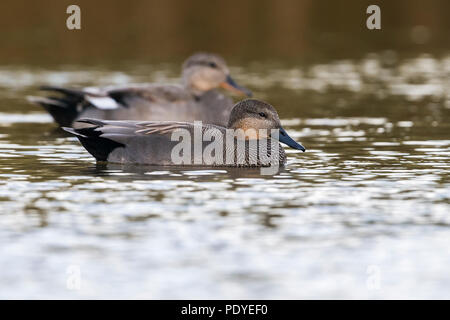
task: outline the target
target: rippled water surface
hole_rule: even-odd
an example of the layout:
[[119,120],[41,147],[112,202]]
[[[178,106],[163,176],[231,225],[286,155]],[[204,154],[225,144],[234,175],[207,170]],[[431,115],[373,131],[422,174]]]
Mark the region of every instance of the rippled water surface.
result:
[[[262,176],[258,170],[100,165],[72,138],[58,131],[48,114],[23,100],[26,95],[38,94],[37,87],[42,84],[69,85],[101,85],[151,81],[177,82],[180,61],[165,64],[94,68],[72,65],[51,69],[8,66],[0,68],[0,298],[329,298],[450,298],[450,176],[450,56],[421,55],[402,59],[388,51],[367,55],[364,59],[330,61],[323,64],[301,65],[262,61],[231,68],[235,78],[255,92],[255,96],[275,105],[288,132],[308,148],[306,154],[288,150],[288,165],[274,176]],[[74,279],[80,273],[82,287],[77,289]]]

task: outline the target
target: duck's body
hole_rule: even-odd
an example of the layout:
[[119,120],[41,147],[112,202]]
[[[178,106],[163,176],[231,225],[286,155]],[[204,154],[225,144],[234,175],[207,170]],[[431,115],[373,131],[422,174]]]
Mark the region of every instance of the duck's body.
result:
[[212,124],[226,126],[233,104],[233,100],[219,92],[216,88],[221,86],[250,95],[251,93],[243,87],[239,87],[232,79],[222,58],[209,54],[196,54],[189,58],[183,65],[183,80],[181,85],[165,84],[141,84],[101,88],[70,89],[50,86],[42,87],[43,90],[59,92],[63,96],[39,97],[28,97],[31,102],[43,106],[60,126],[77,126],[76,120],[84,118],[91,118],[109,120],[121,120],[184,121],[189,122],[197,120]]
[[[196,125],[192,123],[180,122],[103,121],[91,119],[85,119],[80,122],[91,124],[89,127],[77,129],[65,129],[77,136],[77,137],[85,148],[99,161],[125,164],[129,163],[153,165],[211,166],[256,167],[271,165],[266,160],[270,155],[266,154],[261,156],[259,152],[259,145],[251,146],[248,140],[242,141],[242,150],[238,146],[238,137],[227,138],[227,128],[213,125]],[[221,136],[221,140],[218,151],[220,155],[216,156],[214,152],[206,152],[207,148],[213,142],[200,139],[209,134]],[[276,142],[278,146],[277,164],[284,165],[286,161],[284,149]],[[172,136],[177,133],[189,140],[187,147],[183,150],[178,139],[172,141]],[[196,153],[193,141],[199,137],[200,147]],[[270,150],[270,142],[269,138],[267,150]]]
[[[69,132],[77,136],[84,147],[99,161],[105,161],[125,164],[130,163],[156,165],[194,165],[246,167],[254,167],[276,165],[284,165],[286,161],[286,156],[283,148],[279,145],[278,141],[267,137],[256,136],[244,137],[234,134],[237,129],[247,129],[247,125],[252,124],[258,129],[275,129],[280,132],[279,141],[287,144],[296,149],[305,150],[302,146],[292,140],[281,127],[275,110],[270,105],[254,100],[247,100],[237,104],[233,109],[227,128],[210,124],[204,125],[195,123],[167,121],[161,122],[118,121],[107,121],[88,119],[79,122],[90,125],[88,127],[76,129],[64,128]],[[214,150],[211,140],[216,144]],[[258,114],[264,114],[264,118]]]

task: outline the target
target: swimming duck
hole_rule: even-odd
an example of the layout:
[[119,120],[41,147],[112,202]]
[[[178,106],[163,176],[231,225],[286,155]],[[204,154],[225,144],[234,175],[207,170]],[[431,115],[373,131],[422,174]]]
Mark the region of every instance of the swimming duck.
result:
[[61,96],[39,97],[27,97],[30,102],[43,106],[60,126],[80,125],[74,121],[81,118],[91,118],[109,120],[146,120],[159,121],[163,120],[191,122],[197,120],[212,124],[226,126],[234,102],[216,89],[221,87],[233,92],[251,97],[251,91],[237,84],[231,77],[224,59],[217,55],[205,53],[197,53],[188,58],[184,63],[182,69],[182,85],[160,84],[141,84],[100,88],[91,87],[82,89],[73,89],[50,86],[41,87],[42,90],[52,91],[62,94]]
[[[147,122],[131,121],[108,121],[92,119],[80,119],[79,121],[90,126],[82,128],[62,128],[68,132],[76,136],[89,153],[95,157],[97,161],[105,161],[124,164],[175,165],[195,165],[249,167],[270,166],[274,164],[266,161],[268,157],[275,160],[277,165],[285,165],[286,157],[284,150],[278,142],[283,143],[297,150],[305,151],[304,147],[292,139],[281,126],[279,117],[274,107],[267,103],[253,99],[248,99],[237,103],[232,110],[226,127],[208,124],[167,121],[160,122],[154,121]],[[216,142],[217,148],[212,152],[211,142]],[[183,143],[187,144],[187,148],[180,147]],[[241,141],[244,148],[238,148]]]

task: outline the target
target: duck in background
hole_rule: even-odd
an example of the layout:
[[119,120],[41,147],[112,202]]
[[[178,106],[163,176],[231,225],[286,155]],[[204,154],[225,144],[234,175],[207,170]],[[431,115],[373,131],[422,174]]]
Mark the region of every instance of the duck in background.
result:
[[203,53],[197,53],[188,58],[182,66],[182,85],[162,84],[140,84],[99,88],[92,87],[81,89],[76,89],[48,86],[41,87],[42,90],[57,92],[60,96],[38,97],[28,97],[29,101],[44,107],[61,127],[83,126],[83,124],[75,121],[82,118],[92,118],[105,120],[176,121],[202,121],[209,124],[226,126],[233,106],[232,99],[219,92],[217,88],[223,88],[241,95],[252,96],[251,91],[237,84],[230,75],[229,70],[223,58],[215,54]]
[[[89,153],[95,157],[97,161],[104,161],[125,164],[172,165],[180,165],[180,163],[175,163],[173,151],[180,142],[172,137],[177,130],[183,130],[189,137],[189,145],[187,149],[187,160],[182,165],[250,167],[268,166],[268,163],[263,163],[261,156],[269,157],[271,151],[270,146],[272,142],[276,142],[278,155],[276,159],[278,165],[284,165],[286,161],[285,151],[277,142],[283,143],[297,150],[305,151],[305,147],[291,139],[281,125],[279,117],[274,107],[267,103],[253,99],[247,99],[236,104],[231,111],[227,127],[203,124],[196,128],[194,123],[166,121],[161,122],[153,121],[148,122],[128,121],[107,121],[91,119],[82,119],[78,121],[90,126],[76,129],[68,128],[63,129],[76,136]],[[215,150],[215,155],[208,159],[203,156],[212,139],[201,139],[200,152],[201,158],[200,162],[194,159],[196,129],[204,138],[208,129],[216,142],[219,138],[222,147],[219,158]],[[228,140],[228,129],[232,129],[233,135],[237,130],[242,129],[241,133],[249,129],[253,129],[253,134],[242,136],[233,136],[232,140]],[[266,133],[273,129],[278,130],[278,141],[271,141],[273,137]],[[265,155],[260,153],[261,143],[266,143]],[[250,140],[257,142],[258,148],[250,148]],[[237,139],[244,141],[244,148],[239,149]],[[226,158],[231,153],[232,157]],[[210,160],[215,158],[215,162]]]

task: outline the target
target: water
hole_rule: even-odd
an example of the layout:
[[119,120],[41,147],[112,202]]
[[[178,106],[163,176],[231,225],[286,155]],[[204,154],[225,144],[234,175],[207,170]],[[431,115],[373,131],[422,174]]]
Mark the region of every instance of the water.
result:
[[[69,85],[101,85],[151,81],[176,82],[180,61],[157,64],[128,64],[119,68],[105,66],[67,65],[49,68],[14,65],[0,67],[0,298],[450,298],[450,204],[450,136],[450,55],[421,54],[411,57],[400,57],[390,50],[365,55],[362,59],[334,60],[311,64],[260,60],[242,66],[232,65],[232,73],[239,82],[253,90],[256,96],[275,105],[288,132],[308,148],[306,154],[288,150],[288,165],[274,176],[261,176],[259,170],[98,165],[74,138],[57,131],[49,115],[23,100],[26,95],[38,93],[36,87],[42,84]],[[77,288],[77,274],[81,276],[81,287]]]

